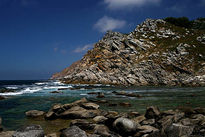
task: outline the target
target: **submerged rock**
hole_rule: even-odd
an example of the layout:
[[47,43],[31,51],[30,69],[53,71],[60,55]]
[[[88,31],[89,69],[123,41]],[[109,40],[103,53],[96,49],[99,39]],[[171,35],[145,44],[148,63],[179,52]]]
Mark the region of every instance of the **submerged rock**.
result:
[[31,110],[29,111],[28,111],[25,113],[27,117],[32,117],[33,118],[41,116],[42,116],[46,113],[43,111],[35,110]]
[[0,100],[2,100],[7,99],[3,96],[0,96]]
[[32,126],[28,126],[20,129],[16,131],[15,132],[12,136],[13,137],[44,137],[44,132],[40,125],[30,125]]

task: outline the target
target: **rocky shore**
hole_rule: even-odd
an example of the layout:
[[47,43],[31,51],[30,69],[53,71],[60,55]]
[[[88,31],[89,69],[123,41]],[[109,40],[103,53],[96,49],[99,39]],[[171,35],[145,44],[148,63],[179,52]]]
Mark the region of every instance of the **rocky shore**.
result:
[[[56,137],[107,137],[144,137],[205,137],[205,108],[181,108],[174,110],[160,111],[158,107],[153,106],[147,107],[145,114],[139,114],[138,112],[120,113],[113,111],[107,111],[101,110],[99,105],[89,101],[85,98],[81,99],[69,104],[57,104],[53,105],[49,111],[45,112],[37,110],[32,110],[25,113],[26,117],[34,119],[40,117],[44,117],[45,120],[51,121],[57,119],[69,119],[70,123],[67,127],[53,133],[45,133],[43,129],[40,125],[32,125],[26,126],[16,131],[1,131],[4,129],[1,128],[0,136],[3,137]],[[0,126],[1,124],[1,118],[0,120]]]
[[136,29],[128,34],[124,34],[110,31],[99,41],[95,44],[93,49],[88,51],[86,55],[81,60],[74,63],[72,65],[61,72],[53,75],[51,79],[58,79],[66,83],[73,84],[101,84],[124,85],[134,85],[138,86],[147,85],[187,86],[205,86],[205,49],[204,51],[205,43],[205,30],[183,28],[169,23],[161,19],[154,20],[152,19],[148,19],[136,27]]

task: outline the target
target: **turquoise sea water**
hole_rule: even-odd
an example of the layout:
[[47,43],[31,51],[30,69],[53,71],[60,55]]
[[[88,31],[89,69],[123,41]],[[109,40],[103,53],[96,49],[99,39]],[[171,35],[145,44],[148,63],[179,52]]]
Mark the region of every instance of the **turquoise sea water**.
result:
[[[107,100],[109,103],[100,104],[101,109],[118,111],[123,112],[137,111],[143,114],[147,106],[153,105],[158,106],[161,110],[174,109],[178,107],[184,106],[193,107],[205,107],[205,87],[154,87],[118,87],[97,85],[93,86],[85,85],[66,85],[61,83],[57,81],[0,81],[0,88],[16,89],[16,92],[12,93],[0,93],[0,95],[4,95],[8,98],[0,101],[0,116],[3,120],[3,126],[8,130],[15,130],[24,125],[27,124],[38,122],[39,121],[32,121],[24,116],[26,111],[35,109],[39,110],[48,111],[51,106],[56,103],[69,103],[79,99],[85,97],[91,100]],[[112,93],[114,91],[122,91],[139,94],[142,97],[128,97],[124,96],[116,95]],[[96,98],[96,95],[92,95],[86,94],[90,92],[102,92],[105,94],[105,98],[100,99]],[[129,102],[131,105],[131,107],[126,107],[118,105],[122,102]],[[39,123],[46,127],[47,124],[50,124],[50,121]],[[63,93],[50,93],[53,91],[59,91]],[[59,124],[63,121],[59,121],[54,124],[59,123]]]

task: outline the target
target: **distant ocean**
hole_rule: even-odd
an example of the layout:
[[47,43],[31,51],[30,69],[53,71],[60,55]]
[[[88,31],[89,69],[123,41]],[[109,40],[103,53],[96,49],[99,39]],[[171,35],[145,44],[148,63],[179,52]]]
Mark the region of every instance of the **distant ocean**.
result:
[[[28,80],[26,81],[17,80],[13,81],[0,81],[0,88],[12,89],[16,92],[0,93],[1,96],[5,96],[7,98],[0,101],[0,116],[3,120],[3,125],[6,129],[10,130],[14,130],[22,126],[31,121],[24,116],[26,111],[35,109],[39,110],[48,111],[50,107],[54,104],[59,103],[63,104],[72,102],[81,98],[84,97],[93,101],[102,100],[97,98],[95,94],[87,94],[90,92],[103,92],[106,97],[102,99],[108,101],[108,103],[100,104],[101,109],[118,111],[123,112],[137,111],[143,113],[147,106],[153,105],[157,106],[162,110],[174,109],[181,106],[196,107],[205,107],[205,87],[116,87],[108,85],[76,85],[64,84],[58,81],[46,80]],[[122,91],[126,92],[139,94],[141,96],[140,98],[134,97],[129,97],[121,95],[117,95],[113,94],[113,90],[118,92]],[[119,106],[120,102],[128,102],[132,105],[129,107]],[[58,91],[61,93],[52,93],[52,91]],[[42,126],[46,126],[45,122]]]

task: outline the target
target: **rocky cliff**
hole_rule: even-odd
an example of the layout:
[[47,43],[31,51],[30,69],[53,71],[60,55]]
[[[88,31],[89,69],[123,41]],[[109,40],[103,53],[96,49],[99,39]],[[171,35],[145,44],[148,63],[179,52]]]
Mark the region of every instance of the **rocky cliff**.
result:
[[66,83],[77,84],[77,83],[86,84],[103,84],[126,85],[160,85],[181,86],[185,85],[196,86],[205,86],[205,30],[194,29],[190,29],[176,26],[160,19],[156,20],[148,19],[141,24],[137,26],[135,30],[128,34],[124,34],[109,31],[100,41],[95,44],[93,49],[88,51],[86,55],[81,60],[76,62],[61,72],[53,75],[51,79],[59,79]]

